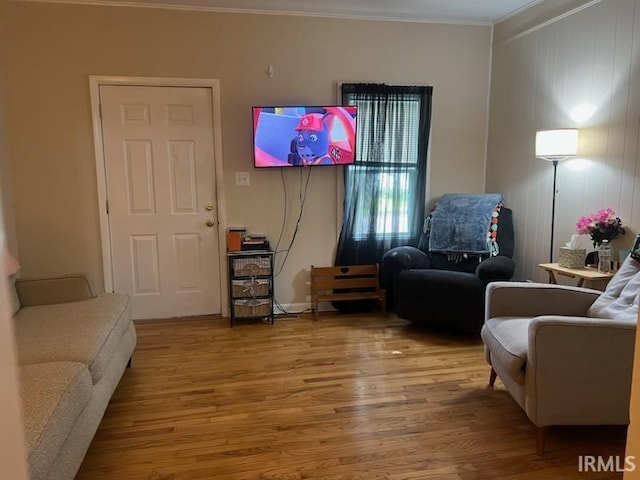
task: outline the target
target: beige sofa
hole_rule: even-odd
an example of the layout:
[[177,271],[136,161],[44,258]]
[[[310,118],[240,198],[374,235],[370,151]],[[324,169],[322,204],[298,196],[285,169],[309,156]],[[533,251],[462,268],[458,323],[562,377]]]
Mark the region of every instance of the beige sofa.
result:
[[509,392],[537,428],[537,452],[541,455],[544,449],[545,427],[555,425],[602,425],[627,424],[629,420],[629,405],[640,287],[640,262],[629,257],[611,281],[604,292],[569,286],[513,282],[496,282],[488,285],[485,324],[481,332],[487,361],[491,365],[490,386],[498,376]]
[[77,274],[58,278],[35,280],[15,280],[16,296],[14,322],[21,388],[25,431],[31,480],[73,480],[103,416],[110,399],[129,363],[136,344],[136,334],[130,315],[129,297],[125,295],[115,294],[96,295],[86,277]]

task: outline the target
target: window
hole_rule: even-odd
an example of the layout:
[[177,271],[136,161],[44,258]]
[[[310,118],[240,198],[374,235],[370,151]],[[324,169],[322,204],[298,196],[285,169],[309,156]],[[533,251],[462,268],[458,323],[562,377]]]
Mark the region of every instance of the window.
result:
[[[354,96],[348,102],[358,106],[359,134],[356,148],[357,162],[350,170],[350,175],[366,177],[371,180],[364,185],[369,188],[365,195],[367,201],[359,202],[360,209],[356,213],[354,229],[354,238],[361,239],[369,236],[382,237],[396,234],[406,236],[410,234],[408,200],[415,185],[409,180],[417,175],[418,149],[418,130],[420,98],[401,98],[389,104],[384,118],[375,114],[375,100]],[[383,129],[376,129],[374,122],[385,122]]]
[[376,263],[387,248],[398,245],[417,245],[424,215],[427,152],[430,118],[432,88],[361,84],[342,84],[343,104],[358,105],[358,132],[355,164],[345,168],[345,215],[337,257],[346,257],[351,255],[340,251],[366,248],[367,253],[360,252],[370,260],[345,260],[340,263]]

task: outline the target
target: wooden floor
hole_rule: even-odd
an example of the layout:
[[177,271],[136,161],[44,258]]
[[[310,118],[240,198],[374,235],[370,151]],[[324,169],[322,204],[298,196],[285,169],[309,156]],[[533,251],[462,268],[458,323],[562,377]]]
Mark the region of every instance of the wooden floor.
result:
[[275,325],[242,322],[230,330],[227,319],[205,318],[137,323],[138,343],[131,368],[126,372],[112,400],[76,480],[143,480],[242,479],[287,480],[316,479],[338,480],[497,479],[621,479],[621,473],[579,473],[578,455],[624,455],[625,427],[556,427],[549,430],[545,457],[535,455],[534,428],[498,380],[495,390],[487,387],[489,369],[484,360],[480,341],[421,330],[390,315],[324,315],[317,322],[307,318],[277,320]]

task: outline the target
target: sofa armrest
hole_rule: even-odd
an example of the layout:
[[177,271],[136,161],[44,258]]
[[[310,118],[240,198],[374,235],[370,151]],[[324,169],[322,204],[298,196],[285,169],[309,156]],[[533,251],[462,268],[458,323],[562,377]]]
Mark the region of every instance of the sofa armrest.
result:
[[487,284],[485,319],[507,316],[518,316],[535,317],[543,315],[578,316],[585,316],[588,309],[602,292],[585,288],[551,284],[520,282],[499,282]]
[[478,277],[485,285],[491,282],[498,281],[506,281],[511,279],[515,270],[515,263],[510,257],[498,255],[498,256],[488,258],[480,263],[476,268],[475,272]]
[[93,288],[87,276],[82,274],[72,274],[56,277],[36,279],[17,279],[15,285],[16,290],[20,303],[20,307],[25,307],[69,302],[90,299],[96,296]]
[[527,363],[526,368],[527,414],[536,425],[605,424],[626,424],[628,420],[636,325],[636,321],[557,316],[543,316],[535,319],[529,324]]

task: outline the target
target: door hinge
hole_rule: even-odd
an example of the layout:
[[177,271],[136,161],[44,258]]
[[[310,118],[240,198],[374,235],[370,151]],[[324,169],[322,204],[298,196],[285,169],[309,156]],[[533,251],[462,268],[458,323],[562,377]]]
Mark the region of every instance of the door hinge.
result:
[[106,205],[106,213],[109,214],[109,204],[107,199],[105,203]]

